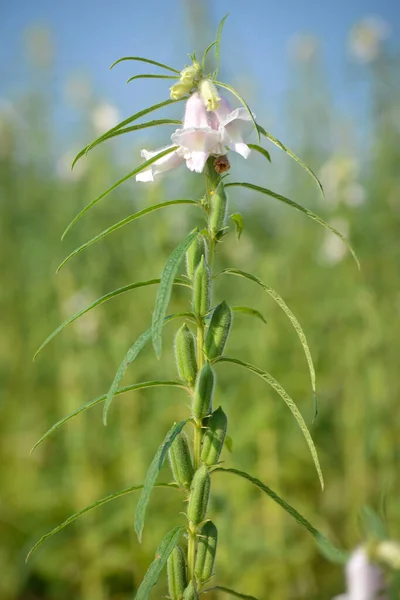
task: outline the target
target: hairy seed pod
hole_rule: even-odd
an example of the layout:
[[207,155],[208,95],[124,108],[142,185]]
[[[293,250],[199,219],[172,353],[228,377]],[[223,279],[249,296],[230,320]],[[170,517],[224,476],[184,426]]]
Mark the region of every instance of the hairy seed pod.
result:
[[210,309],[211,299],[211,274],[203,254],[200,260],[200,262],[195,271],[193,281],[193,308],[195,313],[203,317]]
[[208,469],[205,465],[202,465],[195,473],[193,477],[190,489],[190,494],[189,498],[187,515],[190,522],[196,525],[204,521],[207,512],[210,490],[210,477]]
[[207,332],[205,343],[205,352],[207,357],[211,360],[219,356],[223,353],[230,329],[232,321],[232,312],[227,303],[224,301],[215,307]]
[[175,357],[177,368],[180,378],[191,386],[194,384],[197,373],[197,364],[195,346],[195,338],[193,334],[186,324],[184,324],[178,331],[175,337]]
[[186,254],[186,264],[187,274],[190,279],[193,279],[194,273],[196,269],[199,264],[203,255],[207,260],[207,246],[206,241],[203,235],[198,235],[195,239],[189,248]]
[[200,421],[212,411],[212,399],[215,380],[215,375],[211,365],[207,362],[198,374],[196,380],[192,403],[192,414],[194,418]]
[[212,521],[208,521],[200,528],[195,565],[195,575],[197,581],[203,583],[210,579],[213,570],[216,552],[218,537],[218,533],[215,525]]
[[180,546],[176,546],[168,558],[167,565],[168,583],[169,595],[172,600],[182,600],[187,583],[186,570],[186,565],[185,556],[183,550]]
[[175,482],[181,487],[189,490],[191,482],[193,477],[194,471],[187,437],[185,433],[183,432],[177,435],[170,447],[168,453],[169,459]]
[[198,600],[199,596],[196,589],[195,584],[192,579],[187,587],[184,592],[183,596],[183,600]]
[[221,181],[211,199],[211,211],[209,223],[211,235],[214,239],[217,236],[218,232],[224,228],[225,224],[227,209],[227,198],[223,183]]
[[203,438],[201,450],[201,460],[205,465],[210,466],[217,464],[223,447],[226,435],[228,421],[227,416],[220,406],[218,409],[213,412],[207,423],[207,428]]

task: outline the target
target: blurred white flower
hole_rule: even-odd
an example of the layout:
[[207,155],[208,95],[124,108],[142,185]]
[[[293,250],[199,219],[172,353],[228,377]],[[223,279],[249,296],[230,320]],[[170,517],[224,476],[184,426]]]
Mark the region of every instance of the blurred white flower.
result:
[[390,30],[388,23],[379,17],[375,16],[371,16],[363,19],[352,28],[349,35],[349,42],[348,42],[350,54],[358,61],[366,63],[373,61],[379,56],[381,48],[381,43],[388,37]]
[[112,105],[106,103],[102,103],[97,106],[92,112],[92,122],[97,134],[100,135],[104,133],[118,124],[120,117],[118,109]]
[[82,73],[76,73],[67,78],[64,88],[64,94],[67,102],[71,105],[79,109],[87,107],[93,95],[92,87],[89,79],[87,75]]
[[56,167],[56,171],[59,178],[64,181],[78,181],[83,176],[86,171],[87,165],[84,161],[78,161],[74,167],[74,169],[71,168],[72,163],[76,155],[77,154],[69,151],[64,154],[57,160]]
[[[72,324],[78,337],[82,343],[91,344],[97,341],[99,329],[99,318],[95,311],[90,311]],[[89,289],[81,289],[73,294],[63,302],[62,309],[66,318],[88,306],[95,298]]]
[[346,566],[346,581],[347,587],[346,594],[335,597],[333,600],[387,600],[387,596],[384,591],[384,579],[382,570],[378,566],[371,563],[364,548],[358,547],[352,554]]
[[317,38],[311,35],[294,35],[289,41],[289,51],[292,58],[297,61],[302,62],[308,62],[315,56],[318,49],[318,42]]
[[357,181],[359,174],[359,164],[355,156],[337,155],[331,157],[320,169],[319,176],[324,187],[327,199],[334,205],[344,202],[350,206],[358,206],[364,202],[365,198],[365,191]]
[[360,183],[354,182],[346,186],[343,191],[343,200],[345,204],[351,207],[359,207],[365,202],[366,198],[366,192],[363,186]]
[[[320,257],[324,263],[332,265],[338,264],[345,256],[347,252],[347,248],[343,242],[335,235],[326,230],[320,250]],[[347,220],[342,218],[336,218],[331,221],[330,224],[347,238],[349,233],[349,224]]]

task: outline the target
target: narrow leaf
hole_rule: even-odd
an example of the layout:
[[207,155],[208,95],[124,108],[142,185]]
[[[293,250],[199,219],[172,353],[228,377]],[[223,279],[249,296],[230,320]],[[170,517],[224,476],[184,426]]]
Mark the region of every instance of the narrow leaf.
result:
[[205,62],[210,51],[217,43],[217,40],[216,40],[209,44],[209,45],[204,52],[202,60],[202,71],[204,71],[205,67]]
[[243,367],[257,375],[269,384],[278,394],[284,401],[292,413],[296,420],[305,438],[314,462],[318,475],[322,490],[324,487],[323,477],[316,449],[310,433],[304,420],[301,414],[293,400],[279,383],[267,372],[260,369],[249,363],[244,362],[238,359],[223,356],[217,358],[213,363],[226,362],[236,364]]
[[75,158],[72,164],[72,169],[79,158],[85,154],[93,147],[108,138],[112,136],[111,135],[120,130],[134,121],[154,111],[177,102],[182,101],[187,98],[180,98],[182,99],[175,100],[169,99],[160,103],[158,103],[140,111],[129,117],[112,128],[103,134],[89,145],[85,147],[84,151],[79,152]]
[[247,146],[252,149],[264,156],[271,164],[271,158],[269,153],[267,150],[260,146],[259,145],[247,143]]
[[187,250],[199,233],[197,229],[186,236],[173,251],[169,257],[162,273],[154,310],[152,322],[152,335],[153,345],[157,358],[161,357],[162,345],[162,331],[164,319],[170,299],[173,282],[180,264]]
[[232,309],[235,312],[239,312],[243,313],[259,318],[263,323],[267,324],[267,322],[261,312],[253,308],[245,306],[233,306]]
[[120,63],[124,61],[130,60],[143,62],[157,66],[165,69],[175,73],[180,76],[180,71],[177,70],[163,63],[142,57],[134,56],[129,56],[127,57],[123,57],[119,59],[118,59],[110,66],[110,70],[115,66]]
[[272,500],[278,504],[312,535],[316,541],[320,549],[325,548],[333,556],[335,556],[340,563],[344,564],[348,558],[348,554],[337,548],[303,516],[295,509],[270,488],[258,479],[253,477],[247,473],[233,468],[228,468],[218,467],[212,471],[214,472],[220,472],[231,473],[248,480],[268,495]]
[[153,74],[138,74],[128,79],[126,83],[129,83],[136,79],[141,79],[143,78],[148,79],[169,79],[177,80],[176,76],[161,75]]
[[175,200],[166,201],[143,209],[125,218],[104,230],[77,248],[64,259],[57,269],[57,272],[70,260],[75,256],[90,246],[96,243],[111,233],[139,218],[155,211],[169,206],[185,204],[190,204],[198,207],[200,206],[197,201],[186,199],[177,199]]
[[[31,453],[49,436],[56,430],[72,418],[81,413],[105,401],[107,395],[104,394],[84,404],[58,421],[44,433],[31,449]],[[170,381],[166,380],[162,381],[148,381],[130,385],[117,390],[114,395],[118,395],[132,391],[154,387],[178,387],[183,389],[187,389],[180,381]]]
[[257,191],[274,198],[294,208],[307,215],[307,216],[321,225],[330,232],[337,236],[346,246],[352,255],[359,269],[360,269],[360,264],[357,256],[351,245],[339,231],[330,225],[320,217],[311,211],[299,204],[271,190],[250,183],[242,182],[230,182],[224,185],[227,187],[238,186],[243,187]]
[[229,595],[233,596],[247,600],[258,600],[254,596],[243,594],[229,588],[222,586],[213,586],[215,587],[205,589],[201,594],[206,593],[211,591],[218,590]]
[[[62,523],[40,538],[28,553],[26,560],[27,561],[33,552],[46,540],[86,513],[107,503],[110,501],[128,494],[134,491],[141,490],[144,485],[138,485],[136,486],[132,486],[111,494],[91,504],[69,517]],[[176,489],[177,485],[173,483],[159,483],[154,487],[166,487]]]
[[236,230],[236,235],[238,240],[240,239],[244,226],[243,216],[239,213],[234,213],[229,217],[233,222],[235,226]]
[[215,43],[216,68],[214,72],[213,76],[214,80],[218,75],[218,73],[220,65],[220,49],[222,33],[225,22],[229,15],[229,13],[227,13],[222,19],[219,24],[217,31]]
[[[46,338],[35,353],[33,359],[34,361],[37,356],[50,341],[67,326],[94,308],[115,297],[116,297],[133,289],[160,283],[160,279],[150,279],[152,280],[138,282],[127,285],[110,292],[99,298],[67,319]],[[183,278],[176,278],[173,285],[180,285],[186,287],[191,287]]]
[[260,143],[260,133],[257,127],[257,125],[253,114],[250,108],[246,102],[235,89],[227,84],[218,81],[214,81],[214,83],[218,86],[223,88],[229,91],[238,98],[238,99],[243,105],[246,109],[249,114],[254,125],[254,127],[257,133],[258,140]]
[[84,207],[78,214],[70,223],[67,227],[63,234],[61,239],[63,239],[67,233],[76,222],[91,208],[112,191],[125,182],[138,173],[142,171],[152,164],[157,160],[162,157],[167,155],[176,150],[177,146],[173,146],[160,152],[156,155],[148,160],[144,162],[139,166],[119,180]]
[[149,567],[140,586],[139,587],[134,600],[148,600],[149,594],[154,585],[156,584],[162,571],[166,564],[169,556],[177,544],[180,536],[185,529],[183,526],[176,527],[166,534],[156,551],[155,558]]
[[260,125],[256,124],[257,130],[274,144],[285,152],[305,170],[308,172],[317,184],[320,190],[323,197],[325,196],[323,187],[321,183],[316,175],[309,166],[304,163],[298,156],[279,140],[272,135],[268,132]]
[[305,333],[294,315],[279,294],[274,290],[265,284],[257,277],[249,273],[239,270],[229,268],[224,270],[221,274],[225,274],[239,276],[250,280],[256,283],[266,291],[286,314],[293,326],[297,334],[303,349],[307,362],[309,370],[314,399],[314,404],[316,401],[316,393],[315,370],[311,354]]
[[185,425],[188,421],[188,418],[173,425],[168,432],[162,443],[159,447],[153,459],[147,472],[141,495],[140,496],[136,509],[135,516],[135,528],[139,541],[142,542],[142,535],[144,524],[145,516],[151,493],[164,462],[170,447],[176,437],[182,430]]

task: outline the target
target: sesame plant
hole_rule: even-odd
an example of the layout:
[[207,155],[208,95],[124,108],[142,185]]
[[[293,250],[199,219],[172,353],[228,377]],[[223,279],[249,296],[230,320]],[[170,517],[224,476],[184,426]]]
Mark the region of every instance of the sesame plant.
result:
[[[85,404],[56,423],[39,439],[34,448],[72,417],[97,405],[103,404],[103,421],[105,426],[114,397],[135,390],[158,387],[179,387],[187,393],[189,407],[186,419],[173,423],[156,451],[143,484],[137,484],[112,494],[86,507],[43,536],[33,547],[30,554],[44,541],[87,512],[112,500],[135,491],[140,491],[133,524],[140,542],[153,487],[173,488],[183,498],[185,514],[179,513],[173,527],[165,534],[135,595],[136,600],[146,600],[163,570],[167,568],[169,597],[173,600],[193,599],[210,590],[243,598],[253,598],[244,591],[234,591],[214,573],[214,564],[219,541],[217,525],[210,519],[209,504],[213,479],[222,475],[244,478],[272,499],[313,536],[323,552],[333,560],[344,561],[347,555],[338,549],[304,517],[267,485],[247,472],[222,466],[221,454],[230,443],[223,393],[219,398],[215,393],[216,374],[221,367],[238,367],[262,379],[288,407],[305,437],[322,489],[324,484],[318,456],[308,427],[295,403],[282,386],[265,369],[224,353],[235,312],[242,311],[256,317],[263,316],[250,307],[231,306],[228,298],[217,304],[213,303],[213,289],[216,278],[235,277],[256,285],[279,305],[291,323],[301,343],[308,366],[316,414],[315,370],[306,336],[299,322],[279,294],[255,275],[232,267],[216,273],[213,260],[222,241],[233,229],[240,239],[244,219],[239,213],[229,214],[228,193],[235,188],[246,188],[288,205],[312,219],[340,238],[358,262],[353,250],[341,234],[318,216],[294,201],[270,189],[236,179],[230,170],[229,153],[234,152],[251,161],[251,152],[259,153],[270,163],[270,155],[260,140],[271,142],[295,160],[314,180],[323,194],[322,186],[313,171],[286,146],[260,125],[246,102],[234,88],[218,79],[221,35],[226,16],[218,27],[216,39],[207,47],[201,60],[189,54],[191,62],[180,71],[157,61],[135,56],[120,58],[111,67],[123,61],[141,62],[159,69],[159,73],[134,75],[129,81],[142,78],[174,80],[169,98],[134,114],[85,147],[74,160],[74,164],[96,146],[118,136],[146,128],[172,124],[179,126],[170,137],[170,143],[158,150],[142,150],[143,162],[84,207],[68,226],[63,237],[78,220],[116,188],[133,177],[139,182],[151,184],[160,174],[183,165],[190,171],[204,174],[204,193],[195,199],[188,188],[187,198],[168,200],[142,209],[112,225],[73,251],[61,264],[59,269],[84,250],[120,228],[150,213],[176,205],[193,208],[193,224],[167,259],[160,277],[132,283],[108,293],[67,319],[40,346],[38,353],[64,328],[100,304],[136,288],[158,285],[151,324],[130,347],[122,361],[107,393]],[[123,375],[145,346],[152,343],[157,360],[162,357],[162,336],[164,327],[178,321],[180,326],[175,336],[174,349],[178,376],[167,380],[155,379],[122,387]],[[180,102],[185,103],[183,120],[161,119],[136,123],[140,119],[159,109]],[[191,297],[186,311],[168,315],[169,302],[175,286],[184,286]],[[173,480],[159,483],[158,476],[168,456]],[[211,72],[205,69],[213,53],[215,69]],[[227,94],[241,105],[233,109],[228,98],[221,94]]]

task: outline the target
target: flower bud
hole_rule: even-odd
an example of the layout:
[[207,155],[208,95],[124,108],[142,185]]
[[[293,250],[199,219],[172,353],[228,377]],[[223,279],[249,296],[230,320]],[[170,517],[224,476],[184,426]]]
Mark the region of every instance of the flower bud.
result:
[[200,421],[210,413],[212,409],[212,399],[215,380],[214,372],[209,363],[207,362],[198,374],[197,377],[192,402],[192,414],[194,418]]
[[205,352],[207,357],[211,360],[219,356],[221,356],[224,350],[229,333],[232,321],[232,312],[227,303],[224,301],[216,306],[213,312],[211,320],[209,324],[205,341]]
[[198,600],[199,598],[195,585],[193,581],[190,581],[189,585],[187,587],[184,592],[183,596],[183,600]]
[[208,79],[201,79],[199,86],[199,92],[202,99],[206,107],[207,111],[214,111],[218,109],[220,101],[220,97],[216,88],[214,84]]
[[377,545],[375,553],[376,558],[380,561],[384,563],[394,569],[400,570],[400,543],[398,542],[388,540],[384,540]]
[[178,331],[175,337],[175,357],[177,368],[180,378],[191,386],[193,385],[196,378],[197,370],[197,365],[195,347],[195,339],[193,334],[185,323]]
[[186,263],[188,278],[193,279],[194,272],[199,264],[203,255],[205,260],[207,259],[207,248],[206,241],[203,235],[198,235],[193,242],[189,248],[186,254]]
[[225,224],[227,209],[227,198],[223,183],[221,182],[218,186],[214,193],[211,197],[211,201],[210,228],[211,235],[215,238],[220,231],[224,228]]
[[169,459],[175,482],[182,488],[190,489],[190,485],[193,477],[194,471],[188,442],[186,434],[182,432],[176,436],[176,437],[168,451]]
[[207,521],[201,528],[199,534],[195,565],[195,575],[198,582],[203,583],[207,581],[211,578],[215,559],[218,537],[218,533],[215,524],[211,521]]
[[199,78],[201,71],[201,65],[196,61],[191,65],[186,67],[181,71],[180,76],[180,82],[190,84],[193,86],[194,81]]
[[195,473],[191,483],[187,514],[190,523],[197,525],[201,523],[205,519],[209,502],[210,486],[210,476],[206,466],[202,465]]
[[201,450],[201,461],[208,466],[212,466],[217,464],[223,447],[226,435],[228,421],[226,415],[220,406],[216,411],[213,412],[207,423],[207,428],[203,438]]
[[198,266],[195,271],[193,281],[193,306],[194,312],[202,317],[206,315],[210,308],[211,300],[211,273],[203,255]]
[[168,586],[169,594],[171,600],[182,600],[187,583],[186,572],[186,565],[184,553],[180,546],[175,546],[167,561]]
[[192,82],[185,82],[179,81],[172,86],[171,85],[170,92],[170,98],[173,100],[177,100],[181,99],[187,95],[189,93],[193,86]]

